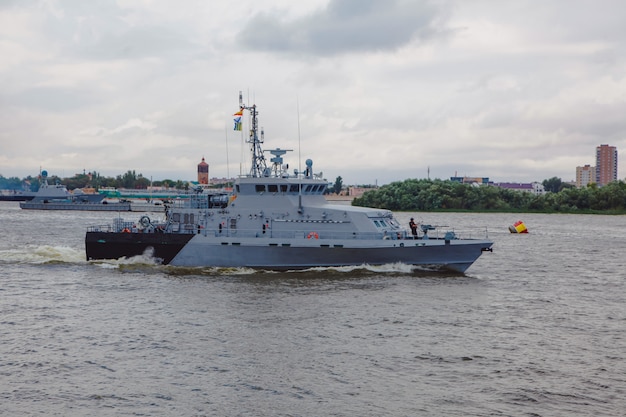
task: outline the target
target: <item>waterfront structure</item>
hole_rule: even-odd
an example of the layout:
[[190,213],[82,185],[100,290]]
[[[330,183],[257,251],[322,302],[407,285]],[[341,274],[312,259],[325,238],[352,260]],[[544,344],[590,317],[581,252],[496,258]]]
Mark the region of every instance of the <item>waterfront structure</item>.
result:
[[599,187],[609,184],[609,183],[617,180],[618,155],[616,147],[605,144],[596,147],[596,157],[595,180]]
[[527,183],[515,183],[501,182],[499,183],[492,183],[492,185],[501,188],[509,189],[511,190],[531,193],[535,195],[541,195],[545,194],[545,189],[543,185],[539,182]]
[[209,184],[209,167],[208,163],[205,162],[205,158],[203,157],[202,156],[202,161],[198,164],[197,169],[198,184]]
[[590,184],[595,183],[595,175],[596,169],[588,164],[581,167],[581,166],[576,167],[576,179],[575,186],[578,188],[585,188]]
[[449,179],[453,182],[459,182],[465,184],[471,184],[488,185],[489,183],[489,178],[487,177],[462,177],[454,176]]

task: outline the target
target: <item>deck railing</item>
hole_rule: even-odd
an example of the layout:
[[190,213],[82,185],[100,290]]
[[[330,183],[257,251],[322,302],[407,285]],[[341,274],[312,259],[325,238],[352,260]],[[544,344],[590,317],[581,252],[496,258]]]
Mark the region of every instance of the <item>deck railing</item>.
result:
[[[390,232],[344,232],[309,229],[305,229],[281,231],[269,228],[264,231],[256,229],[232,229],[225,227],[221,230],[212,228],[207,229],[195,224],[180,224],[152,223],[148,228],[143,228],[136,222],[128,222],[121,219],[116,219],[113,225],[97,225],[88,227],[88,232],[121,232],[126,230],[132,233],[149,233],[168,232],[180,234],[200,234],[211,237],[267,238],[280,239],[292,239],[347,240],[353,239],[362,240],[382,239],[397,240],[414,240],[413,236],[406,230]],[[487,228],[468,230],[461,232],[454,230],[429,230],[427,239],[451,240],[460,239],[483,239],[488,238]],[[424,240],[424,235],[420,234],[416,240]]]

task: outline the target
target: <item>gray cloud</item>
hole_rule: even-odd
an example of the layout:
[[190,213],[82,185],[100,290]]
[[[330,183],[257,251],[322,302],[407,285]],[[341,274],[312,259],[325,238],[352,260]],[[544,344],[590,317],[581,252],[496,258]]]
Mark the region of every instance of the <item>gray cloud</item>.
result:
[[240,44],[250,49],[299,54],[330,55],[351,52],[367,52],[396,49],[415,40],[423,40],[445,33],[439,26],[444,15],[441,8],[429,2],[419,2],[399,0],[382,1],[372,0],[331,0],[327,8],[301,18],[286,22],[274,14],[260,13],[253,17],[239,34],[237,39]]
[[[247,103],[259,104],[268,147],[298,148],[301,125],[303,158],[311,158],[330,180],[341,174],[346,183],[388,182],[409,177],[424,177],[429,166],[431,177],[445,178],[457,173],[514,181],[540,180],[554,176],[572,180],[577,165],[594,162],[595,146],[605,142],[626,150],[626,65],[624,20],[626,5],[622,0],[605,0],[600,8],[595,0],[539,2],[495,2],[491,0],[378,1],[366,0],[313,0],[309,2],[243,0],[235,7],[227,1],[173,3],[169,0],[142,2],[114,2],[107,0],[48,0],[25,2],[0,1],[0,172],[23,177],[42,166],[52,172],[74,173],[86,168],[117,175],[131,168],[148,175],[190,179],[202,155],[210,162],[212,175],[233,175],[249,162],[240,136],[232,131],[232,113],[237,107],[237,91],[244,90]],[[297,165],[296,152],[287,162]]]
[[133,59],[147,57],[157,57],[166,54],[177,54],[190,49],[191,45],[182,34],[170,30],[164,27],[155,26],[155,27],[132,28],[121,33],[112,34],[108,34],[93,42],[87,42],[81,45],[76,51],[82,56],[97,59]]
[[60,113],[68,111],[78,110],[86,106],[92,105],[100,99],[87,91],[67,88],[47,87],[36,87],[21,91],[18,95],[13,95],[0,99],[12,104],[14,106],[20,106],[31,109],[41,109]]
[[145,20],[140,19],[134,15],[134,11],[121,7],[114,2],[106,1],[64,1],[48,4],[41,30],[48,38],[57,40],[56,46],[62,48],[60,52],[66,55],[95,60],[132,59],[160,56],[191,50],[193,36],[188,33],[189,28],[176,22],[159,21],[161,22],[150,21],[149,15],[142,16]]

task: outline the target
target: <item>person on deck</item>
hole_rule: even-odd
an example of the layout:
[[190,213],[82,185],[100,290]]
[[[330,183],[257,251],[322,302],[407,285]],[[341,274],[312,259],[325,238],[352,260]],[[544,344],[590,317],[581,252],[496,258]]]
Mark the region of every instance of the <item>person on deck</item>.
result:
[[417,239],[418,232],[417,231],[417,225],[414,221],[414,218],[411,218],[409,224],[410,229],[414,239]]

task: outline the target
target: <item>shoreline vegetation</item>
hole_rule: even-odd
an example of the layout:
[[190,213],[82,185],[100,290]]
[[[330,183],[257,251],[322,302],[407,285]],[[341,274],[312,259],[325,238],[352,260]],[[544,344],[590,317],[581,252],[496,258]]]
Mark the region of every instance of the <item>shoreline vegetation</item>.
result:
[[[520,213],[604,214],[609,215],[626,215],[626,183],[620,179],[602,187],[592,184],[584,188],[576,188],[563,183],[559,178],[554,177],[542,182],[547,191],[542,195],[485,185],[474,185],[438,179],[410,179],[394,182],[365,192],[362,196],[352,199],[352,205],[389,209],[394,211],[451,212]],[[87,174],[78,174],[70,178],[49,177],[48,181],[52,183],[62,183],[69,189],[88,187],[108,187],[138,189],[147,189],[149,185],[169,187],[185,191],[189,186],[189,182],[178,180],[152,180],[130,170],[126,173],[115,177],[104,177],[95,172]],[[24,179],[14,177],[6,178],[0,175],[0,189],[13,190],[23,190],[26,183],[32,191],[37,191],[39,184],[39,178],[30,176]],[[334,187],[328,186],[331,192],[343,187],[339,176]]]
[[[154,180],[134,171],[129,170],[125,174],[114,177],[105,177],[96,172],[77,174],[72,177],[62,178],[55,175],[47,177],[48,184],[64,184],[69,191],[79,188],[93,188],[97,190],[104,187],[134,189],[147,189],[151,186],[158,187],[163,187],[181,190],[188,190],[190,186],[190,181],[165,179],[163,180]],[[0,174],[0,190],[11,190],[23,191],[27,189],[34,192],[38,190],[41,182],[41,176],[31,176],[21,179],[14,177],[6,178]],[[231,183],[227,180],[224,184],[215,184],[215,188]]]
[[597,214],[620,215],[626,214],[626,183],[620,180],[601,187],[593,184],[585,188],[564,188],[556,192],[546,192],[542,196],[527,192],[515,191],[487,185],[480,186],[442,180],[409,179],[404,181],[391,183],[374,190],[368,191],[353,200],[352,205],[389,209],[395,211],[456,212],[519,213],[572,214]]

